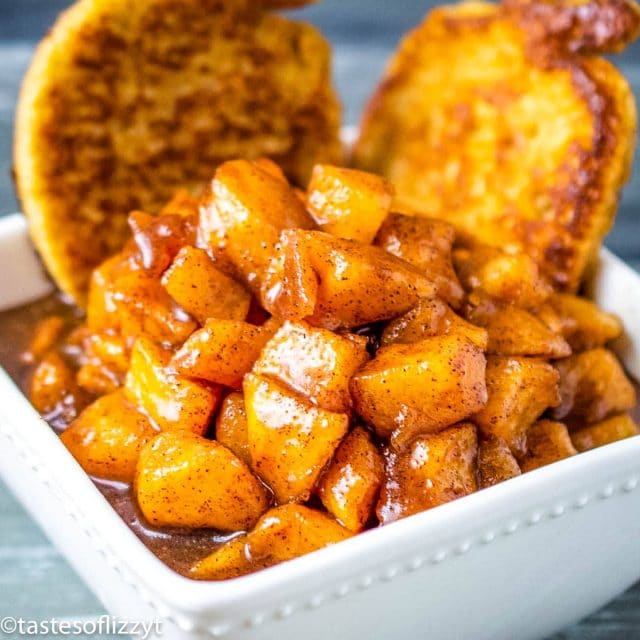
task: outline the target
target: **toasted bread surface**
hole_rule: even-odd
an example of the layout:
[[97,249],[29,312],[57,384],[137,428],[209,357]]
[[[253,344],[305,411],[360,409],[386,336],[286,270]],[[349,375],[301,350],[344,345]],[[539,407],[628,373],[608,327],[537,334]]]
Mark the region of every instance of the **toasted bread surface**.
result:
[[[598,24],[571,22],[567,16],[578,15],[570,0],[563,6],[568,26],[554,30],[540,10],[564,5],[513,1],[508,7],[475,1],[436,9],[402,43],[366,111],[354,155],[356,166],[385,175],[397,188],[397,208],[450,221],[464,235],[494,246],[523,250],[532,255],[558,289],[574,291],[579,285],[583,272],[613,221],[620,188],[628,176],[635,139],[636,115],[632,92],[621,74],[603,58],[582,51],[614,50],[636,35],[639,24],[635,3],[592,0],[593,20],[604,24],[603,12],[615,3],[626,11],[616,33],[612,26],[599,44],[593,38]],[[538,7],[538,17],[528,19]]]
[[314,163],[339,160],[339,106],[330,81],[328,44],[314,28],[264,11],[274,2],[258,4],[243,0],[81,0],[64,13],[37,50],[21,92],[16,121],[15,164],[17,188],[36,245],[58,286],[82,303],[91,269],[121,246],[126,236],[126,215],[134,208],[156,213],[178,188],[197,190],[210,179],[217,164],[229,158],[269,156],[280,163],[293,181],[304,184]]

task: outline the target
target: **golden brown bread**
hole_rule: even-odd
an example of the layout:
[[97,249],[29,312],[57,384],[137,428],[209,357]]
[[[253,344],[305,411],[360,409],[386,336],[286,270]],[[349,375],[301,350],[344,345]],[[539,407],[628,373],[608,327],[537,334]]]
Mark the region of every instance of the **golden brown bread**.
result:
[[563,1],[551,0],[504,0],[503,4],[508,8],[527,31],[530,42],[535,43],[538,39],[554,46],[559,46],[570,52],[614,53],[619,51],[637,37],[640,26],[640,9],[634,0],[567,0]]
[[227,158],[268,156],[278,160],[293,181],[304,184],[315,162],[339,160],[339,106],[330,82],[328,44],[314,28],[273,15],[261,9],[284,4],[271,1],[257,5],[247,0],[81,0],[62,15],[47,38],[40,44],[23,86],[17,114],[15,145],[16,184],[35,242],[51,274],[63,290],[82,302],[91,269],[119,249],[126,235],[126,215],[134,208],[156,213],[178,188],[196,189],[210,178],[216,165]]
[[617,50],[637,35],[640,21],[636,3],[619,0],[588,0],[557,2],[509,0],[506,6],[477,2],[437,8],[402,42],[365,114],[354,155],[356,166],[382,174],[396,186],[398,207],[451,222],[461,231],[493,246],[523,249],[534,258],[559,289],[576,290],[585,267],[612,223],[620,187],[628,176],[635,137],[636,117],[632,92],[623,77],[610,63],[592,53]]

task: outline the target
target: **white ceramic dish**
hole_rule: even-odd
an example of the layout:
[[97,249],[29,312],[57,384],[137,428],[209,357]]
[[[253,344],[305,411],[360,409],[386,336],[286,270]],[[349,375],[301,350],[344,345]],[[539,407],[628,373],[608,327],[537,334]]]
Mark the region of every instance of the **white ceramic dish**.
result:
[[[156,559],[128,529],[8,377],[0,369],[0,468],[3,478],[112,614],[129,619],[164,619],[164,639],[189,639],[217,637],[268,640],[449,638],[483,640],[542,638],[589,613],[640,579],[640,437],[620,442],[524,475],[506,483],[279,566],[225,583],[197,583],[179,576]],[[640,378],[640,277],[609,253],[603,252],[592,286],[597,301],[624,318],[629,337],[618,345],[627,368]],[[27,240],[25,224],[20,215],[0,220],[1,308],[32,300],[49,289]]]

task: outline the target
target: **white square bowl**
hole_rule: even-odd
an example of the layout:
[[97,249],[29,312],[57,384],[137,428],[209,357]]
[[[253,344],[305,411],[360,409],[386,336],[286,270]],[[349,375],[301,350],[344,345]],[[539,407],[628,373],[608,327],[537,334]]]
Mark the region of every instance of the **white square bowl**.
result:
[[[127,619],[164,621],[163,639],[217,638],[275,640],[453,638],[481,640],[541,638],[577,620],[608,601],[640,579],[640,436],[570,458],[397,523],[367,532],[339,544],[249,576],[219,583],[193,582],[173,572],[148,551],[115,512],[6,374],[0,369],[0,473],[14,493],[112,614]],[[622,317],[628,334],[616,347],[629,372],[640,379],[640,276],[604,250],[591,285],[598,304]],[[23,217],[16,215],[0,221],[0,309],[25,303],[51,290],[31,249]]]

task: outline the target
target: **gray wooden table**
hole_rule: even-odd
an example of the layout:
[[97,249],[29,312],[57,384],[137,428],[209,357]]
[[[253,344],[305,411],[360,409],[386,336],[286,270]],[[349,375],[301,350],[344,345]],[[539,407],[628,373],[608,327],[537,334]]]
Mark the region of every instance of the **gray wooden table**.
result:
[[[104,613],[101,606],[4,487],[0,483],[0,616],[9,615],[39,620],[54,617],[65,619],[94,618]],[[334,43],[336,80],[344,102],[346,122],[356,123],[359,113],[399,35],[418,20],[430,3],[423,0],[324,0],[320,5],[302,11],[306,17],[319,25]],[[64,0],[0,0],[0,214],[17,210],[10,177],[11,136],[14,106],[21,77],[28,63],[35,39],[39,38],[50,23],[57,10],[68,3]],[[556,636],[553,640],[612,640],[640,638],[640,583],[600,611]],[[640,269],[640,162],[623,197],[616,226],[607,241],[609,247]],[[621,60],[621,64],[636,93],[640,97],[640,46],[634,44]]]

